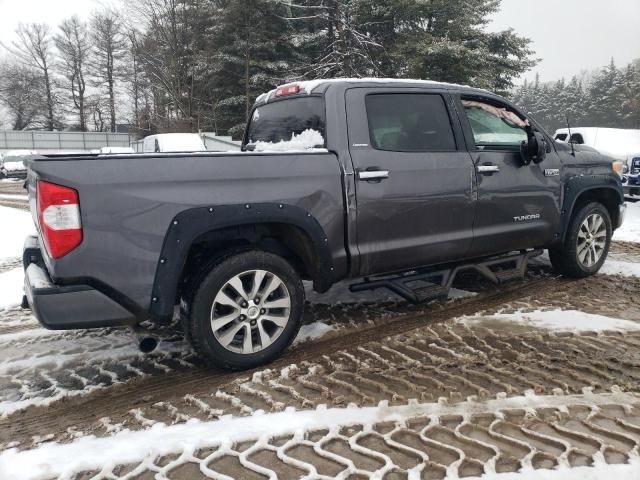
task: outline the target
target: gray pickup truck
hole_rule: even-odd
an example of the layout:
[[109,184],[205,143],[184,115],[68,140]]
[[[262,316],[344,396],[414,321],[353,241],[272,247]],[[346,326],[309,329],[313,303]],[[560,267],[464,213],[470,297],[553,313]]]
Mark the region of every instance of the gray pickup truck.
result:
[[170,321],[179,305],[186,333],[196,351],[210,363],[232,369],[246,369],[271,361],[290,345],[301,324],[304,300],[303,280],[311,280],[316,291],[325,292],[338,281],[354,278],[353,291],[386,287],[411,301],[422,302],[445,296],[458,272],[473,269],[497,283],[523,276],[529,258],[548,248],[553,266],[566,276],[583,277],[596,273],[606,259],[613,231],[623,223],[625,207],[620,178],[611,159],[586,148],[555,142],[545,131],[508,101],[483,90],[425,81],[341,79],[288,84],[258,98],[239,153],[212,153],[48,156],[28,160],[27,188],[39,235],[27,239],[25,247],[26,298],[36,317],[48,329],[70,329],[133,325],[145,320]]

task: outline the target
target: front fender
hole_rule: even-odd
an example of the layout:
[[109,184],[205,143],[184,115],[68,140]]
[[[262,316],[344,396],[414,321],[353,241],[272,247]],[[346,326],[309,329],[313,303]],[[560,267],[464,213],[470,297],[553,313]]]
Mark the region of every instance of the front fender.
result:
[[577,204],[581,196],[597,190],[604,190],[615,196],[619,204],[624,203],[624,194],[622,188],[621,179],[615,174],[593,174],[591,175],[581,175],[573,177],[567,180],[565,184],[561,221],[561,235],[560,242],[564,241],[569,225]]

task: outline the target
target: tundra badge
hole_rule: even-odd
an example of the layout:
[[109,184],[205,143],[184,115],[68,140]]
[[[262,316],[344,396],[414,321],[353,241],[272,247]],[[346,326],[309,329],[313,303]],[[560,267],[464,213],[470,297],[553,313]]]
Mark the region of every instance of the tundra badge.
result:
[[514,222],[524,222],[528,221],[537,220],[541,218],[541,214],[529,214],[531,215],[516,216],[512,217],[514,218]]

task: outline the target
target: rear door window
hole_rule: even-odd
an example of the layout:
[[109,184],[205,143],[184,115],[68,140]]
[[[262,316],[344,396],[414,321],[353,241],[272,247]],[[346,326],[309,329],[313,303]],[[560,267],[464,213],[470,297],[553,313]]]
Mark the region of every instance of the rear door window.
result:
[[253,112],[247,131],[246,142],[247,147],[259,145],[272,145],[291,142],[293,146],[299,145],[305,148],[311,148],[316,147],[321,148],[326,146],[325,121],[325,111],[324,100],[320,97],[306,96],[272,102],[256,108]]
[[522,118],[508,107],[478,100],[463,99],[462,103],[468,120],[472,130],[476,147],[480,149],[519,150],[522,143],[529,141],[526,129],[529,125],[528,120]]
[[371,144],[375,149],[388,151],[407,152],[429,152],[456,151],[455,139],[448,111],[443,98],[437,94],[399,94],[371,94],[366,97],[366,106]]

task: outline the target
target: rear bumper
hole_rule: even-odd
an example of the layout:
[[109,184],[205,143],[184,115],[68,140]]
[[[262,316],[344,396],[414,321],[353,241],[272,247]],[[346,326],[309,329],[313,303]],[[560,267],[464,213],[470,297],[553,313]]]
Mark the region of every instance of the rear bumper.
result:
[[42,260],[37,237],[28,237],[25,243],[23,254],[23,262],[25,270],[25,292],[29,306],[40,323],[46,328],[55,330],[78,329],[84,329],[131,325],[137,322],[134,314],[101,292],[88,285],[57,285],[51,279]]

